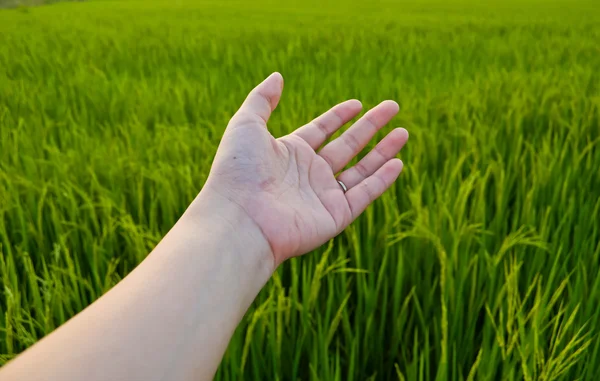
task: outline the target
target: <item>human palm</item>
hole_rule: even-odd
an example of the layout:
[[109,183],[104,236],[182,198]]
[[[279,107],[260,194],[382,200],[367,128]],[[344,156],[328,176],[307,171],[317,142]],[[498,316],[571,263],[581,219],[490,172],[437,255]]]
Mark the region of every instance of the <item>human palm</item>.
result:
[[[366,145],[376,132],[398,112],[397,103],[387,100],[371,110],[338,138],[318,149],[333,133],[357,115],[362,107],[359,101],[351,100],[337,105],[324,114],[286,136],[276,139],[268,132],[266,123],[279,101],[283,87],[283,79],[279,73],[274,73],[252,90],[229,124],[221,142],[205,187],[239,206],[261,231],[271,248],[276,266],[290,257],[301,255],[321,245],[341,232],[373,201],[392,185],[402,170],[402,161],[394,158],[409,137],[407,131],[401,128],[394,129],[368,154],[358,163],[335,177]],[[347,188],[346,192],[338,180]]]

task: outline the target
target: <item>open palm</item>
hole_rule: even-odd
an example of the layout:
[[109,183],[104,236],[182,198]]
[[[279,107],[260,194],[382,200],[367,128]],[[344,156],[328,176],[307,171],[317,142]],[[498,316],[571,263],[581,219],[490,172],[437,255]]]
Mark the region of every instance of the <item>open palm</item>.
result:
[[[408,139],[407,130],[400,128],[394,129],[368,154],[358,163],[335,177],[367,144],[379,129],[391,120],[398,111],[398,105],[392,101],[385,101],[372,109],[338,138],[319,149],[332,134],[358,114],[362,107],[358,100],[350,100],[337,105],[324,114],[286,136],[276,139],[267,130],[267,121],[278,103],[283,89],[283,79],[279,73],[274,73],[252,90],[227,127],[210,172],[205,188],[237,204],[258,227],[271,247],[276,265],[291,257],[306,253],[321,245],[341,232],[396,180],[404,164],[395,156]],[[346,193],[338,180],[346,186]]]

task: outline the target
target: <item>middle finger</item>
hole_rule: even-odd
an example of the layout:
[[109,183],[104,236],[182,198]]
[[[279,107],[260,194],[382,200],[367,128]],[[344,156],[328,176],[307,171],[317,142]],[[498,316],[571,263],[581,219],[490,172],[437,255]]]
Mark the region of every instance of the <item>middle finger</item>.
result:
[[339,137],[326,145],[319,153],[330,165],[334,174],[337,173],[347,165],[367,144],[376,133],[380,129],[386,124],[397,114],[399,107],[396,102],[388,100],[381,103],[369,111]]

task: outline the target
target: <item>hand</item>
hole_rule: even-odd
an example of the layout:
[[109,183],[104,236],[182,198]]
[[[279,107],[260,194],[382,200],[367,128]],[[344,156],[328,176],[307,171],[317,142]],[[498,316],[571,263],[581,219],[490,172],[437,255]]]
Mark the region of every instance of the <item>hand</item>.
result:
[[[283,77],[278,73],[274,73],[250,92],[240,108],[230,121],[220,144],[203,192],[223,197],[228,202],[237,204],[262,233],[271,249],[275,268],[286,259],[306,253],[320,246],[338,234],[355,219],[396,180],[403,168],[403,162],[395,157],[408,139],[408,132],[401,128],[394,129],[366,156],[358,163],[335,177],[366,145],[378,130],[391,120],[398,111],[398,105],[392,101],[385,101],[372,109],[338,138],[316,151],[333,133],[357,115],[363,107],[358,100],[350,100],[337,105],[324,114],[286,136],[276,139],[267,130],[267,121],[278,103],[283,89]],[[347,188],[346,194],[337,180],[342,181]]]
[[1,379],[30,381],[52,379],[69,380],[190,379],[212,380],[231,337],[245,312],[280,263],[290,257],[303,254],[321,245],[339,233],[392,184],[402,170],[402,162],[394,157],[409,137],[405,129],[395,129],[355,166],[342,172],[338,177],[349,189],[345,194],[334,177],[399,110],[396,102],[387,101],[372,109],[341,136],[316,152],[329,136],[359,113],[362,104],[355,100],[344,102],[287,136],[277,139],[272,137],[266,127],[267,120],[279,101],[283,85],[282,76],[276,72],[252,91],[227,127],[206,183],[199,195],[177,223],[135,270],[92,305],[1,369]]

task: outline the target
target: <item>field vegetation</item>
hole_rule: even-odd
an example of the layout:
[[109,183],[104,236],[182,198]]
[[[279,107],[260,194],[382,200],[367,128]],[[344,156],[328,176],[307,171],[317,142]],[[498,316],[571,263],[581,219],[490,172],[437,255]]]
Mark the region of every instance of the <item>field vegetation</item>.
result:
[[132,270],[171,227],[203,185],[222,131],[249,90],[274,70],[285,77],[284,95],[269,127],[276,137],[286,134],[341,101],[357,97],[367,109],[386,99],[396,99],[402,110],[380,137],[396,125],[409,129],[411,139],[400,155],[406,167],[398,182],[341,235],[313,253],[285,262],[260,294],[235,333],[215,380],[597,380],[600,368],[600,3],[592,1],[477,2],[473,0],[433,1],[349,1],[317,2],[151,0],[73,2],[0,11],[0,365],[10,360],[98,298]]

